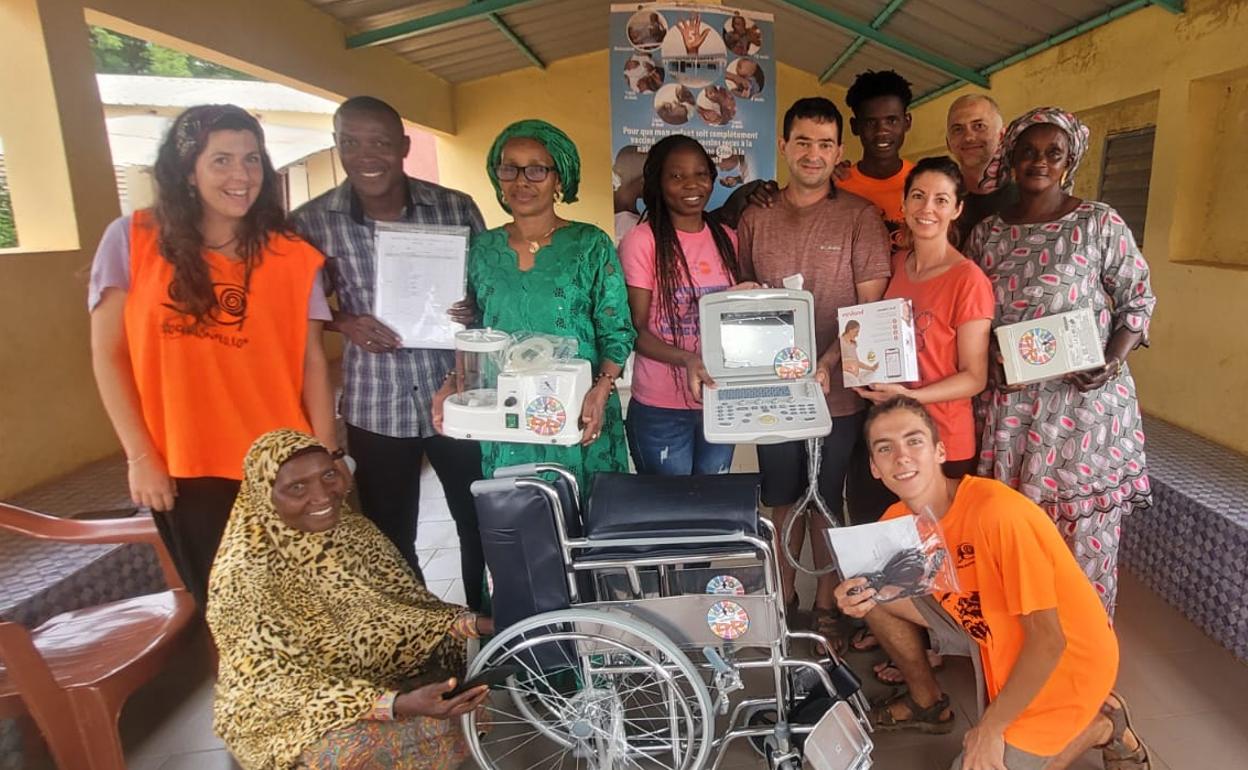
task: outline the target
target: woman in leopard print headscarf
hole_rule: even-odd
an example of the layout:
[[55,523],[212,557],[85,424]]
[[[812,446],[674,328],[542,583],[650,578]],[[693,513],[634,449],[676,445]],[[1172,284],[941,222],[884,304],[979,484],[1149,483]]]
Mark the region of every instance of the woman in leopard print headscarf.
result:
[[[449,700],[441,699],[463,667],[464,639],[490,629],[490,620],[438,600],[419,583],[395,547],[369,521],[344,505],[347,481],[326,449],[309,435],[281,429],[258,438],[246,456],[242,486],[210,576],[207,618],[221,657],[213,724],[241,765],[248,770],[382,767],[418,770],[456,766],[466,755],[455,717],[477,707],[486,695],[483,687]],[[429,684],[411,689],[413,680]]]

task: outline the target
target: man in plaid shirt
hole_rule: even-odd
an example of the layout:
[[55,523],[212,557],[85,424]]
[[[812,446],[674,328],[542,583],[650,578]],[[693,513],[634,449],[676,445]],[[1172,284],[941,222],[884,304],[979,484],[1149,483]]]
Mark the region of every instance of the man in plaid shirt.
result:
[[470,608],[479,609],[484,562],[469,484],[482,477],[479,445],[436,434],[430,414],[431,399],[455,364],[452,350],[400,348],[400,337],[373,316],[376,261],[373,226],[374,221],[469,226],[475,236],[485,228],[480,211],[469,195],[406,176],[402,164],[411,146],[399,115],[390,105],[371,97],[355,97],[342,104],[334,116],[335,144],[348,181],[302,206],[293,216],[296,230],[325,254],[328,277],[339,306],[329,327],[345,336],[343,393],[338,407],[347,425],[348,447],[357,464],[356,481],[364,514],[388,536],[420,576],[415,546],[422,458],[427,455],[443,486],[460,541],[464,587]]

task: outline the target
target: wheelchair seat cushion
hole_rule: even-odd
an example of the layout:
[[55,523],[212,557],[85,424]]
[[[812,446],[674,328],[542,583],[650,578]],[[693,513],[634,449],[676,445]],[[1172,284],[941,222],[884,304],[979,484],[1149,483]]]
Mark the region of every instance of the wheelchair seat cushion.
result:
[[736,474],[693,476],[660,476],[599,473],[596,477],[586,508],[584,525],[586,536],[594,541],[644,537],[693,537],[732,534],[758,534],[759,475],[755,474]]

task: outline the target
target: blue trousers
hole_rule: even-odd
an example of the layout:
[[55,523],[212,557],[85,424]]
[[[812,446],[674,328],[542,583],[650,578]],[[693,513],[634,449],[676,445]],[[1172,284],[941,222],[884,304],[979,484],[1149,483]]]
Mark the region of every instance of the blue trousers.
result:
[[727,473],[730,468],[735,447],[731,444],[712,444],[706,441],[702,427],[702,413],[700,409],[673,409],[649,406],[634,399],[627,405],[626,432],[631,456],[639,474],[669,475],[705,475]]

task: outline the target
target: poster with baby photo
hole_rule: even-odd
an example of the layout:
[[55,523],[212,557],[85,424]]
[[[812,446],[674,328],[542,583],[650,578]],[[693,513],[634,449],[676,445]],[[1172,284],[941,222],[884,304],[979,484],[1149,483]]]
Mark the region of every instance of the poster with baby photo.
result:
[[632,3],[611,5],[610,46],[614,212],[617,241],[638,222],[645,207],[641,199],[643,167],[648,149],[666,136],[681,133],[700,141],[714,161],[712,192],[705,204],[707,210],[718,208],[738,186],[754,179],[772,179],[776,173],[775,145],[776,141],[775,64],[773,56],[773,17],[769,14],[727,7],[663,3]]

